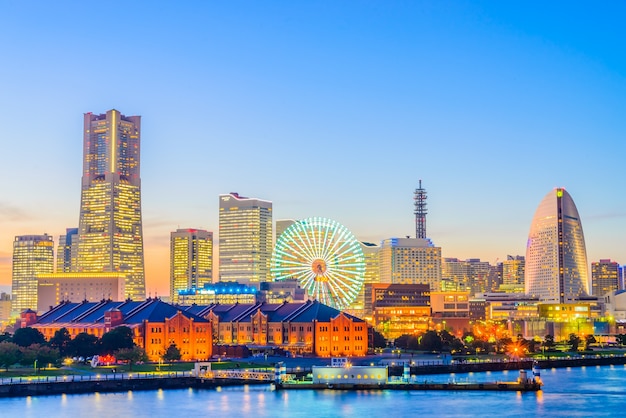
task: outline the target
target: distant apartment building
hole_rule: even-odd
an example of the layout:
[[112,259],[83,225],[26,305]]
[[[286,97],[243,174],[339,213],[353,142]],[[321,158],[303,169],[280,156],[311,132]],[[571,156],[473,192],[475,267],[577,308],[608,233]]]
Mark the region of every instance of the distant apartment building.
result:
[[491,266],[489,262],[483,261],[477,258],[473,258],[464,260],[460,260],[457,258],[444,258],[442,264],[442,279],[443,283],[441,291],[467,291],[473,294],[484,292],[498,287],[498,280],[499,280],[497,267]]
[[515,256],[507,255],[507,259],[502,262],[502,284],[507,289],[519,289],[520,293],[524,291],[525,260],[524,256]]
[[591,266],[592,284],[592,294],[595,296],[603,296],[610,292],[614,292],[620,289],[620,284],[622,280],[621,275],[621,270],[619,264],[609,259],[602,259],[597,262],[592,262]]
[[38,274],[54,272],[54,242],[52,236],[45,234],[43,235],[32,235],[16,236],[13,243],[12,274],[12,310],[14,316],[18,316],[23,311],[28,309],[37,310],[37,296],[38,285],[37,278]]
[[0,296],[0,333],[4,328],[7,323],[11,317],[11,295],[1,291]]
[[439,290],[441,286],[442,265],[441,260],[441,248],[435,246],[430,239],[414,238],[393,238],[382,241],[380,251],[380,282],[396,284],[428,284],[431,290]]
[[188,228],[186,229],[178,229],[170,234],[170,295],[172,303],[176,304],[179,303],[179,292],[184,291],[191,291],[195,289],[202,289],[207,284],[211,284],[213,276],[213,236],[212,232],[199,229]]
[[57,249],[57,257],[56,272],[61,273],[66,273],[74,271],[76,265],[77,253],[78,228],[66,228],[66,234],[59,237],[59,241]]
[[260,199],[243,197],[236,193],[232,193],[219,196],[219,281],[235,281],[240,283],[257,285],[263,281],[270,280],[270,265],[273,247],[272,202]]

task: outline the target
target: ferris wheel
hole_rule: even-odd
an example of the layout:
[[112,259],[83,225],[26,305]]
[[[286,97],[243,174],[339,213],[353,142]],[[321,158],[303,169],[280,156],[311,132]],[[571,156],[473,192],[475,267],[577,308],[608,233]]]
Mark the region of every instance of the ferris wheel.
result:
[[342,225],[330,219],[315,217],[294,222],[277,239],[272,259],[271,272],[275,280],[297,279],[301,287],[305,289],[311,297],[322,303],[340,310],[347,308],[356,298],[363,285],[365,270],[364,256],[360,244],[349,230]]

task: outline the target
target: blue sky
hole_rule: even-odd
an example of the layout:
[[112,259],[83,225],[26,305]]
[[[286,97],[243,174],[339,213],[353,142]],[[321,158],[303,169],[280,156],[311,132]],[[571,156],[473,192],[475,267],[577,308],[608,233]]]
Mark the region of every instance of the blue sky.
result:
[[479,258],[492,262],[509,254],[524,254],[530,222],[538,204],[553,187],[564,187],[571,193],[581,215],[590,262],[605,257],[624,263],[623,237],[626,227],[623,166],[626,125],[626,5],[621,2],[344,1],[102,2],[0,1],[0,286],[9,286],[13,236],[46,232],[57,237],[68,227],[77,226],[82,162],[82,114],[115,108],[127,115],[142,115],[142,191],[148,291],[167,294],[169,232],[178,227],[198,227],[217,231],[218,194],[232,192],[274,201],[274,219],[326,216],[346,225],[359,239],[376,242],[388,237],[414,235],[412,193],[421,178],[429,194],[428,234],[446,257]]

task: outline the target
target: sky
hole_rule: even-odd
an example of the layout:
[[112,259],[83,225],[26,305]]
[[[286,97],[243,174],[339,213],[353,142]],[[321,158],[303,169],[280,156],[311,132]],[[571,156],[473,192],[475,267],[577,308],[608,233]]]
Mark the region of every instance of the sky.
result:
[[103,113],[114,108],[126,115],[142,115],[141,180],[147,292],[152,296],[169,294],[169,240],[171,230],[190,227],[218,231],[218,195],[233,192],[272,201],[275,219],[321,216],[341,222],[361,240],[379,243],[383,238],[414,236],[413,193],[420,179],[428,194],[427,234],[445,257],[477,258],[494,263],[510,255],[523,255],[531,220],[542,198],[555,187],[567,188],[580,212],[590,262],[608,258],[625,264],[626,200],[623,163],[626,152],[626,2],[445,1],[258,1],[104,2],[0,0],[0,290],[10,290],[12,245],[15,235],[49,233],[57,240],[67,227],[78,227],[82,162],[82,113]]

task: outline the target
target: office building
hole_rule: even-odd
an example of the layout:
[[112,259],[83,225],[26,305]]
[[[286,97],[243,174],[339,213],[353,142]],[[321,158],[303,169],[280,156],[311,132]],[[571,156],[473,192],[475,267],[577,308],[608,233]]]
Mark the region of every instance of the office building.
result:
[[[500,290],[510,291],[508,292],[514,291],[517,289],[523,293],[524,289],[525,260],[524,256],[515,256],[507,255],[507,259],[502,262],[502,282],[503,288]],[[493,292],[493,289],[488,290]]]
[[111,110],[103,114],[97,115],[90,113],[84,114],[84,146],[82,188],[76,266],[75,271],[82,273],[107,272],[126,273],[125,297],[134,300],[145,300],[145,282],[142,227],[140,167],[140,139],[141,133],[140,116],[125,116],[116,110]]
[[592,294],[595,296],[603,296],[610,292],[614,292],[620,289],[619,285],[621,282],[621,270],[619,264],[608,259],[602,259],[597,262],[592,262],[591,266],[592,278]]
[[393,238],[382,241],[380,251],[380,283],[405,284],[428,284],[431,290],[439,290],[441,285],[441,247],[435,247],[430,239],[412,238]]
[[252,284],[256,286],[263,281],[270,280],[270,265],[273,248],[272,202],[260,199],[243,197],[235,193],[219,196],[219,281],[234,281],[244,284]]
[[525,262],[525,289],[527,294],[538,297],[541,302],[566,303],[572,303],[582,296],[589,295],[591,290],[591,279],[588,273],[586,250],[581,220],[573,200],[568,192],[562,188],[556,188],[548,193],[540,203],[533,217],[527,243]]
[[207,284],[212,283],[213,271],[213,236],[212,232],[198,229],[178,229],[174,232],[171,232],[170,251],[170,295],[172,299],[172,303],[179,303],[178,295],[180,291],[185,291],[202,288]]
[[37,312],[42,313],[63,302],[95,302],[103,300],[123,300],[125,295],[124,288],[126,278],[126,274],[114,273],[68,273],[56,272],[58,273],[37,274]]
[[56,272],[63,273],[72,272],[76,265],[77,246],[78,228],[66,228],[66,234],[59,237],[59,243],[57,249],[57,259]]
[[54,244],[52,236],[45,234],[43,235],[32,235],[16,236],[13,245],[12,274],[12,307],[13,315],[17,316],[23,311],[28,309],[37,310],[37,274],[44,273],[52,273],[54,269]]
[[380,246],[376,244],[368,242],[360,242],[361,249],[363,253],[365,264],[364,282],[355,301],[349,306],[349,312],[359,317],[363,317],[372,314],[371,306],[369,306],[369,312],[366,308],[370,305],[366,299],[366,286],[369,284],[376,284],[380,283]]

